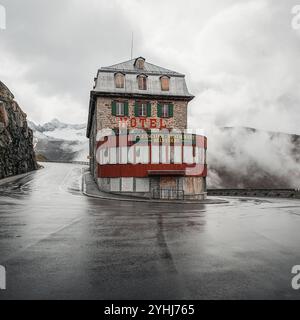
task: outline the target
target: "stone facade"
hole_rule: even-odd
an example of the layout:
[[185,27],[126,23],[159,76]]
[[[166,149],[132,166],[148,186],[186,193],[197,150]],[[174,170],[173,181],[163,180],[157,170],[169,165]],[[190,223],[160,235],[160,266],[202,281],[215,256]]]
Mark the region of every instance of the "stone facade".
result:
[[33,135],[32,130],[28,128],[27,119],[26,121],[27,116],[21,109],[14,99],[14,96],[4,84],[0,81],[0,179],[11,176],[28,172],[38,168],[35,158],[33,146]]
[[[189,200],[204,200],[206,197],[206,181],[204,177],[166,177],[170,178],[165,181],[165,177],[135,178],[136,177],[121,177],[119,178],[97,178],[96,181],[100,190],[113,193],[133,196],[141,198],[161,198]],[[160,193],[157,193],[158,189]]]
[[[151,102],[151,117],[146,118],[145,126],[146,130],[150,128],[150,119],[155,119],[157,124],[156,128],[160,128],[160,120],[157,116],[157,106],[159,102],[170,103],[174,104],[174,116],[171,118],[163,118],[163,124],[168,128],[183,130],[187,128],[187,109],[188,103],[187,101],[165,100],[137,99],[140,101]],[[108,128],[118,128],[119,126],[120,117],[112,116],[112,101],[123,101],[128,101],[129,110],[128,118],[134,118],[134,108],[136,99],[122,99],[122,97],[116,98],[112,98],[98,97],[97,99],[96,108],[97,130]],[[142,128],[142,126],[138,120],[135,128]],[[128,130],[133,128],[130,121],[128,121]]]

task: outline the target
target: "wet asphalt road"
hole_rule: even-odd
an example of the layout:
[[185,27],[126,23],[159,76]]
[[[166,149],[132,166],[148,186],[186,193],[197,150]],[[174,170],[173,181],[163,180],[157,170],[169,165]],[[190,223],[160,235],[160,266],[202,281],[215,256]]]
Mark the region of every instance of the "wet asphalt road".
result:
[[7,291],[0,291],[0,299],[280,299],[300,299],[300,292],[291,288],[291,267],[300,263],[300,201],[276,199],[246,199],[230,198],[229,204],[207,205],[192,204],[180,205],[121,202],[88,198],[81,194],[81,166],[64,164],[47,164],[45,168],[13,183],[0,187],[0,264],[7,268]]

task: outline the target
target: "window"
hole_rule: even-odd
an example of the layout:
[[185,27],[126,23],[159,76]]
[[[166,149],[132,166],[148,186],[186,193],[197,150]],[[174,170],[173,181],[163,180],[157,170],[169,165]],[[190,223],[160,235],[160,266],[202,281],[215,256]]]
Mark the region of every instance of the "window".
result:
[[141,103],[139,106],[138,112],[138,116],[141,117],[146,117],[147,115],[147,104],[145,103]]
[[118,74],[115,74],[115,87],[118,88],[124,88],[125,82],[125,78],[124,74],[120,73],[116,73]]
[[137,61],[137,68],[140,69],[144,69],[144,60],[140,59]]
[[126,101],[113,101],[112,104],[112,115],[117,116],[128,116],[128,102]]
[[136,102],[135,107],[135,117],[151,117],[151,103],[149,102]]
[[162,117],[165,118],[169,117],[169,105],[167,104],[163,104],[162,107]]
[[144,75],[139,75],[138,78],[138,89],[141,90],[147,90],[147,77]]
[[161,90],[164,91],[169,91],[170,78],[166,76],[162,76],[160,79],[161,83]]
[[123,102],[116,102],[116,115],[119,116],[124,116],[125,112],[123,111],[125,111],[124,104]]
[[135,63],[135,66],[136,68],[141,70],[144,69],[144,64],[145,60],[142,58],[138,58]]
[[158,104],[157,109],[157,113],[158,117],[165,118],[169,118],[173,117],[173,111],[174,107],[172,103],[164,103],[162,104]]

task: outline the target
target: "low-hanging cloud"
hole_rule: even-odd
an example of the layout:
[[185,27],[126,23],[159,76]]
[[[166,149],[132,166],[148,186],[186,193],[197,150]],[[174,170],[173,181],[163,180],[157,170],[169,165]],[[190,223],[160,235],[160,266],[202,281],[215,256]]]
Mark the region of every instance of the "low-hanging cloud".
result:
[[280,188],[284,187],[289,188],[300,188],[300,137],[295,135],[291,135],[257,130],[243,127],[225,128],[211,127],[208,131],[209,140],[208,159],[209,171],[208,186],[212,188]]
[[11,0],[7,1],[1,0],[7,11],[7,30],[0,33],[0,79],[7,84],[31,119],[39,123],[48,121],[53,118],[57,117],[65,121],[80,123],[86,121],[88,108],[89,92],[93,86],[93,80],[99,67],[121,61],[130,57],[131,23],[124,13],[122,8],[117,5],[117,1],[92,0],[84,1],[75,0],[49,1],[32,0],[24,1]]
[[196,99],[191,103],[190,122],[192,126],[212,124],[220,126],[240,125],[254,127],[267,130],[300,133],[298,124],[300,120],[298,109],[300,98],[300,63],[298,57],[300,46],[300,32],[291,27],[293,1],[252,0],[240,1],[229,0],[221,1],[166,1],[162,3],[157,1],[115,0],[88,0],[84,2],[77,0],[31,1],[1,0],[7,11],[7,30],[0,33],[0,77],[15,93],[20,103],[33,120],[41,123],[57,117],[64,121],[81,122],[86,119],[89,94],[97,68],[130,58],[131,32],[134,31],[134,54],[144,56],[152,62],[186,73],[189,86]]

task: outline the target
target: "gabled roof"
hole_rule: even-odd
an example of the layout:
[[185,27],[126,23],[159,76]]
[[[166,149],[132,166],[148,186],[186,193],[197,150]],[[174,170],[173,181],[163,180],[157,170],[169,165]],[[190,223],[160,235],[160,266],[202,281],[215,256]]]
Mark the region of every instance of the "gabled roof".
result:
[[139,69],[135,67],[135,63],[137,59],[141,58],[145,60],[142,56],[137,58],[133,59],[107,67],[103,67],[98,71],[111,72],[118,72],[131,73],[135,73],[139,74],[139,73],[160,75],[179,76],[183,77],[184,75],[180,73],[161,67],[150,63],[146,61],[144,63],[144,69]]

